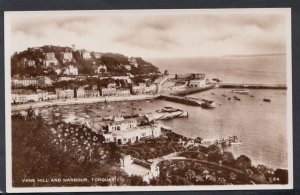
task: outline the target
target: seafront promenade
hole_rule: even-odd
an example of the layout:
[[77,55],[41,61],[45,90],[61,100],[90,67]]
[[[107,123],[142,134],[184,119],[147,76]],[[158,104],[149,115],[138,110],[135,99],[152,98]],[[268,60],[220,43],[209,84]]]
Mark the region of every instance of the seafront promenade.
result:
[[104,97],[86,98],[82,98],[66,99],[62,99],[46,101],[37,102],[22,104],[15,105],[11,105],[11,111],[17,111],[32,108],[38,108],[48,106],[64,105],[77,104],[84,104],[102,102],[110,102],[125,101],[144,100],[157,98],[160,95],[131,95],[126,97],[122,96],[114,96]]
[[61,99],[45,101],[28,103],[15,105],[11,105],[11,111],[15,111],[22,110],[30,108],[36,108],[48,106],[78,104],[90,103],[103,102],[108,101],[106,102],[127,101],[141,100],[154,99],[160,97],[171,97],[171,96],[175,99],[180,98],[176,95],[185,95],[197,93],[215,88],[238,88],[261,89],[287,89],[286,85],[282,84],[249,84],[229,83],[218,83],[210,86],[203,89],[199,88],[189,89],[181,91],[180,94],[173,95],[173,96],[168,93],[164,93],[152,95],[144,95],[146,94],[141,95],[119,96],[96,97],[92,98],[81,98],[65,99]]

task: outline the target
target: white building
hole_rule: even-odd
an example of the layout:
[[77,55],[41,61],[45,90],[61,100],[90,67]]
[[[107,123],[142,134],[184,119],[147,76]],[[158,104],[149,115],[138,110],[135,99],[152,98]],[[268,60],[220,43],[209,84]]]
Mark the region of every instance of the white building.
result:
[[100,65],[95,68],[95,73],[98,74],[105,72],[107,72],[107,68],[106,65]]
[[134,142],[138,141],[142,138],[148,138],[146,137],[152,138],[159,137],[161,134],[161,127],[159,124],[143,126],[136,126],[135,128],[135,123],[133,122],[129,122],[125,121],[122,125],[122,121],[120,122],[115,122],[118,123],[114,125],[114,124],[110,125],[110,132],[102,135],[105,137],[105,141],[108,142],[115,142],[118,144],[134,143]]
[[130,96],[130,90],[128,89],[117,89],[116,94],[118,96]]
[[131,66],[129,65],[124,65],[125,69],[129,70],[130,72],[131,70]]
[[108,124],[108,132],[111,132],[115,130],[116,131],[121,131],[126,130],[128,129],[137,127],[137,121],[134,119],[124,119],[124,118],[120,120],[115,120]]
[[134,175],[141,176],[145,182],[150,183],[150,180],[160,175],[159,167],[158,167],[156,162],[151,163],[141,160],[132,158],[130,155],[124,155],[120,160],[121,168],[130,176]]
[[55,89],[57,96],[58,99],[69,99],[74,98],[74,90],[72,89],[63,89],[57,88],[59,89]]
[[113,87],[109,87],[105,88],[101,88],[101,96],[109,96],[116,95],[117,91],[117,89]]
[[85,97],[99,97],[100,95],[100,91],[96,88],[98,87],[94,85],[91,87],[87,87],[83,90],[85,90]]
[[41,87],[51,86],[53,82],[52,79],[48,78],[50,77],[44,76],[39,76],[37,79],[37,84],[40,88]]
[[171,90],[175,91],[179,91],[184,90],[187,88],[187,82],[179,82],[175,83],[175,85],[171,87]]
[[80,50],[80,55],[83,60],[90,60],[91,59],[91,55],[90,52],[89,52],[85,50]]
[[27,58],[23,58],[18,62],[17,63],[18,68],[19,67],[24,67],[22,68],[27,67],[36,67],[35,62],[34,60],[28,60]]
[[29,78],[17,79],[13,78],[11,81],[12,88],[13,87],[22,87],[33,86],[37,86],[38,82],[36,78]]
[[67,52],[61,52],[60,55],[61,61],[64,63],[72,61],[73,57],[73,56],[72,52],[71,52],[65,51]]
[[40,96],[40,95],[30,90],[18,89],[16,90],[12,90],[11,94],[12,100],[11,98],[11,103],[19,103],[36,102],[41,101]]
[[75,98],[84,98],[85,96],[85,91],[84,87],[78,87],[75,91]]
[[78,68],[72,65],[70,65],[65,69],[64,74],[69,75],[78,75]]
[[132,65],[136,67],[137,69],[138,65],[136,58],[132,57],[129,58],[130,65]]
[[157,86],[154,84],[150,84],[140,83],[137,85],[133,85],[131,89],[132,89],[132,93],[135,94],[155,94],[157,91]]
[[50,53],[44,53],[45,57],[44,62],[44,67],[47,67],[54,66],[58,65],[58,60],[56,58],[54,53],[52,52]]
[[190,80],[189,85],[189,87],[195,88],[196,87],[197,88],[198,87],[202,88],[200,87],[205,87],[206,85],[206,80],[202,79],[197,79],[199,80]]

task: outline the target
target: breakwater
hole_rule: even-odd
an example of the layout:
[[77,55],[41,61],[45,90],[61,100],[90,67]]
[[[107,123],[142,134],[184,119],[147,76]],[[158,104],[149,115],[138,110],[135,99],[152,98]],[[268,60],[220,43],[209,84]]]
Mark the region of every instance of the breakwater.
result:
[[205,87],[199,87],[184,89],[186,90],[176,92],[174,95],[182,96],[186,96],[187,95],[201,92],[209,90],[215,87],[215,84],[210,84],[212,85],[209,85]]
[[166,100],[178,103],[187,104],[185,105],[201,106],[201,102],[200,104],[199,102],[194,100],[193,102],[193,98],[189,98],[177,96],[171,95],[161,95],[158,97],[156,98],[159,99]]
[[222,88],[240,88],[257,89],[287,89],[287,86],[284,84],[244,84],[228,83],[219,83],[215,85],[215,87]]

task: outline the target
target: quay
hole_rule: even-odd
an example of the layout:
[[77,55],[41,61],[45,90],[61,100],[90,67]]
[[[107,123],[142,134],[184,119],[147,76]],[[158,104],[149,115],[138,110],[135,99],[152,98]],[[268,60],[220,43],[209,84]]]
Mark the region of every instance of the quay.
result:
[[257,89],[287,89],[287,86],[284,84],[244,84],[228,83],[219,83],[214,86],[217,88],[240,88]]
[[172,95],[161,95],[156,99],[161,99],[183,104],[195,106],[201,106],[201,107],[208,102],[210,101],[202,99],[201,99],[189,97],[183,97]]
[[210,84],[212,85],[209,85],[205,87],[195,87],[186,89],[175,93],[174,95],[181,96],[185,96],[191,94],[197,93],[209,90],[215,88],[215,84]]

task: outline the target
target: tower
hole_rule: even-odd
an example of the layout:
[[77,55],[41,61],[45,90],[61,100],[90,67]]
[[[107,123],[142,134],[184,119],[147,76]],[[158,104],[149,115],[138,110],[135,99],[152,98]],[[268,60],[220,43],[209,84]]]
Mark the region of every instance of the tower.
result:
[[75,44],[72,44],[72,50],[75,51],[76,49]]

